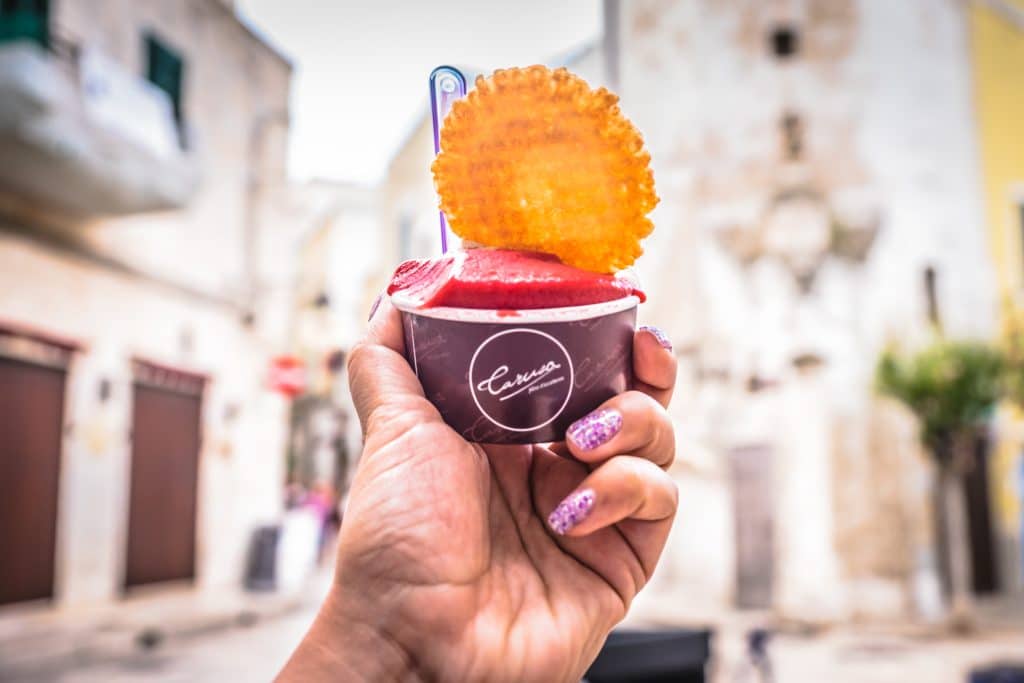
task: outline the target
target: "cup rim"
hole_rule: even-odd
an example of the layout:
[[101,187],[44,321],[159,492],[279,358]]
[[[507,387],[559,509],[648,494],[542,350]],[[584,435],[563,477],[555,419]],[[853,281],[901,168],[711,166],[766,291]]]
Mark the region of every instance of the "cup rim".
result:
[[579,321],[618,313],[638,306],[640,302],[639,296],[632,295],[609,301],[592,304],[555,308],[506,310],[441,307],[420,308],[398,292],[390,296],[392,305],[402,313],[436,319],[460,322],[519,325],[533,323],[547,323]]

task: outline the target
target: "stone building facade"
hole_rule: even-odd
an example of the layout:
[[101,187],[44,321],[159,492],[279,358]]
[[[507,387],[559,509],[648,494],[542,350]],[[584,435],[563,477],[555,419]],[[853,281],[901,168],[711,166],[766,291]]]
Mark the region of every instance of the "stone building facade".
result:
[[[652,295],[647,313],[670,331],[682,364],[676,411],[682,457],[693,465],[682,479],[681,514],[666,566],[649,598],[655,606],[661,588],[679,603],[689,594],[709,596],[721,603],[770,608],[784,616],[808,621],[935,614],[937,586],[929,500],[931,470],[909,417],[872,395],[874,362],[887,342],[912,346],[927,339],[937,323],[952,337],[986,338],[993,333],[996,301],[984,225],[967,8],[959,2],[800,1],[765,3],[615,2],[617,23],[607,28],[617,54],[623,106],[647,137],[662,200],[642,268]],[[988,516],[988,500],[977,503],[977,514]]]
[[0,423],[0,512],[6,542],[0,561],[4,603],[42,599],[61,607],[110,602],[145,586],[183,585],[213,592],[240,586],[252,531],[281,515],[288,402],[265,385],[270,357],[285,350],[291,299],[288,251],[295,235],[273,199],[283,185],[291,64],[237,19],[229,3],[211,0],[6,3],[0,15],[0,382],[4,386]]

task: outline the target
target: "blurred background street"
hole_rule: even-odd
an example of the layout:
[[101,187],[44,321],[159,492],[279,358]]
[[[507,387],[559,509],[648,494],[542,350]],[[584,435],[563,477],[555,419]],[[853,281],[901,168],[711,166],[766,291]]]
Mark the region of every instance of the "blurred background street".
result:
[[[106,635],[83,647],[58,658],[46,658],[43,665],[7,669],[8,678],[28,683],[56,681],[63,683],[124,683],[141,680],[163,683],[201,683],[228,680],[269,680],[268,672],[277,672],[300,640],[315,613],[317,598],[327,578],[321,573],[303,599],[263,618],[251,612],[212,627],[194,622],[199,627],[168,634],[157,645],[140,646],[139,637],[147,629],[106,627]],[[770,650],[775,681],[828,681],[838,683],[902,683],[906,681],[952,682],[965,680],[968,672],[982,662],[1015,661],[1024,646],[1024,623],[1009,624],[993,617],[982,631],[967,638],[916,629],[909,625],[837,626],[820,631],[790,626],[776,630]],[[752,680],[745,635],[752,629],[770,622],[769,616],[744,612],[718,613],[707,622],[715,628],[715,660],[709,668],[707,681],[714,683]],[[22,653],[23,661],[39,661]]]
[[398,262],[440,252],[427,76],[435,66],[452,63],[471,77],[513,64],[562,66],[620,95],[622,110],[644,134],[661,200],[637,270],[649,297],[639,321],[667,331],[680,364],[674,404],[680,511],[659,570],[632,608],[626,625],[648,632],[676,629],[709,646],[707,681],[780,681],[968,681],[969,672],[1002,662],[1024,666],[1024,0],[595,0],[501,3],[324,3],[311,0],[0,0],[0,681],[270,680],[308,624],[330,576],[334,540],[362,443],[348,394],[344,361]]

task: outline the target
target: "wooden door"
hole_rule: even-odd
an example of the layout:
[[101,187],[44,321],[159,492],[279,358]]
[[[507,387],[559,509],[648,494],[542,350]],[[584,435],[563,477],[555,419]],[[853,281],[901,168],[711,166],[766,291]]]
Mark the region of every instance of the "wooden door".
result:
[[735,526],[737,587],[736,602],[739,608],[760,609],[770,607],[772,603],[772,591],[774,576],[774,535],[772,449],[767,446],[752,446],[733,449],[730,454]]
[[147,378],[134,383],[129,515],[125,587],[175,580],[192,580],[195,575],[196,512],[201,409],[201,385],[182,381],[173,373],[163,373],[161,382],[151,381],[160,374],[149,372]]
[[53,597],[55,546],[64,395],[66,374],[63,369],[0,357],[0,604]]

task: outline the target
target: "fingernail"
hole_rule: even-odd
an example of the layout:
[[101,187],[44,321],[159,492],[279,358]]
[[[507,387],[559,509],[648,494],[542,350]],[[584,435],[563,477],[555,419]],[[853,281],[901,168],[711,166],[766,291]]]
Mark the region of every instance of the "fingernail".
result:
[[582,450],[587,451],[592,450],[607,442],[621,430],[623,422],[622,414],[613,409],[600,409],[585,416],[571,425],[567,431],[567,437]]
[[656,326],[649,326],[645,325],[638,328],[642,331],[648,332],[654,336],[660,345],[668,351],[672,351],[673,347],[671,342],[665,332]]
[[367,320],[371,320],[376,312],[381,302],[384,293],[380,293],[375,299],[371,307]]
[[548,524],[553,531],[560,535],[564,535],[586,519],[592,511],[595,501],[595,495],[593,489],[585,489],[571,494],[562,501],[548,517]]

